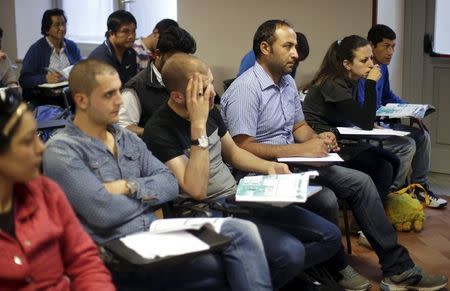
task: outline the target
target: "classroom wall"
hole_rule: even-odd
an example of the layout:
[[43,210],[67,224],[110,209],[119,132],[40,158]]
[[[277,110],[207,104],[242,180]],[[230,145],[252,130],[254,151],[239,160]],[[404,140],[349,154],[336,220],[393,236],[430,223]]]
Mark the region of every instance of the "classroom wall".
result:
[[8,55],[12,61],[15,61],[17,57],[17,42],[15,24],[15,17],[14,13],[15,9],[15,0],[1,0],[0,17],[0,26],[3,30],[2,48]]
[[266,20],[276,18],[286,19],[293,25],[294,29],[302,32],[307,36],[310,46],[310,54],[306,61],[301,63],[296,76],[298,85],[311,79],[318,68],[331,42],[350,34],[366,35],[372,23],[372,0],[280,0],[276,1],[242,0],[215,1],[201,0],[184,0],[178,2],[178,18],[180,25],[193,34],[198,44],[197,55],[206,61],[211,66],[215,79],[215,87],[220,95],[223,90],[222,80],[235,77],[242,56],[251,49],[253,35],[259,25]]
[[13,61],[20,60],[24,57],[28,49],[36,40],[42,36],[40,33],[41,23],[43,12],[51,7],[53,0],[1,0],[0,13],[0,25],[4,31],[4,37],[2,43],[4,49]]
[[391,88],[395,93],[401,97],[403,96],[403,74],[404,52],[404,24],[405,4],[404,0],[378,0],[377,23],[386,25],[392,28],[397,34],[396,44],[394,56],[389,67]]

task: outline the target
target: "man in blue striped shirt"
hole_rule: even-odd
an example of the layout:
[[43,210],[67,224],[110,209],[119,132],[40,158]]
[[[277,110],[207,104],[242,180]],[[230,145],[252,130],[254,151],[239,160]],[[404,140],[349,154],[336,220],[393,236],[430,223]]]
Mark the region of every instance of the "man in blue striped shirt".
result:
[[[256,64],[235,80],[221,98],[222,115],[232,137],[238,145],[262,158],[271,160],[281,157],[296,156],[319,157],[326,156],[330,150],[339,151],[334,134],[327,132],[316,134],[309,125],[305,122],[296,86],[293,79],[289,74],[298,56],[296,49],[296,33],[287,22],[279,20],[269,20],[262,24],[256,32],[253,41],[253,47],[257,60]],[[372,180],[368,175],[352,169],[335,165],[319,168],[318,182],[334,191],[336,196],[348,202],[360,226],[380,260],[384,277],[381,283],[383,290],[395,290],[392,288],[426,287],[430,290],[437,290],[434,284],[436,277],[432,278],[415,266],[406,249],[397,243],[397,235],[387,219],[380,197]],[[370,288],[368,281],[346,264],[342,249],[331,262],[339,277],[338,282],[347,290],[364,290]]]

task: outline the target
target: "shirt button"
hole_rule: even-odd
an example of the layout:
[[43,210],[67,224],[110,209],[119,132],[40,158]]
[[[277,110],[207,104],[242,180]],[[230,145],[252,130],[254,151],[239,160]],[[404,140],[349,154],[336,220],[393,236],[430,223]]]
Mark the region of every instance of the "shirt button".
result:
[[33,281],[31,277],[26,277],[25,280],[25,282],[30,283]]
[[25,240],[24,243],[25,246],[30,247],[31,245],[31,244],[30,240]]
[[15,264],[20,265],[22,265],[22,259],[18,256],[14,256],[14,260]]

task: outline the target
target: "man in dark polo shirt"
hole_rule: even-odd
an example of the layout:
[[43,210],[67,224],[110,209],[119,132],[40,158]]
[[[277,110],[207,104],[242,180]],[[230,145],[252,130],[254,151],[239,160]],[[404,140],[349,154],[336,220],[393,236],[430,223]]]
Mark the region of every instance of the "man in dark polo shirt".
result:
[[107,31],[105,34],[107,39],[95,49],[91,53],[88,58],[101,60],[113,66],[118,71],[121,82],[124,84],[137,73],[136,53],[133,48],[133,44],[136,37],[136,29],[137,25],[136,20],[130,12],[123,10],[118,10],[109,15],[107,22]]

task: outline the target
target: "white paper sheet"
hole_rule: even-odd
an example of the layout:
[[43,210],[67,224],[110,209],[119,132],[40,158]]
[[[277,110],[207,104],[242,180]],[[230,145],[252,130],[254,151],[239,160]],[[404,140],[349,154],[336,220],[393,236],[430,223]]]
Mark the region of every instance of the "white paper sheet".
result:
[[142,232],[126,236],[120,239],[127,247],[131,249],[144,258],[149,259],[154,259],[159,257],[174,256],[189,253],[207,250],[210,248],[209,245],[199,239],[190,233],[183,231],[177,231],[179,232],[161,233],[156,234],[148,232]]
[[63,82],[53,83],[46,83],[38,85],[38,87],[43,88],[54,88],[65,87],[69,85],[68,81],[61,81]]
[[371,130],[363,130],[356,127],[337,127],[338,130],[340,134],[349,135],[384,135],[401,136],[405,136],[410,134],[409,132],[396,130],[389,129],[385,128],[379,129],[380,128],[375,128]]
[[161,233],[175,231],[193,229],[197,230],[204,226],[209,227],[219,234],[224,221],[225,221],[231,218],[174,218],[172,219],[159,219],[154,221],[150,226],[150,232],[155,233]]
[[329,153],[328,156],[324,157],[313,158],[309,157],[293,157],[277,158],[278,162],[343,162],[344,160],[336,153]]

